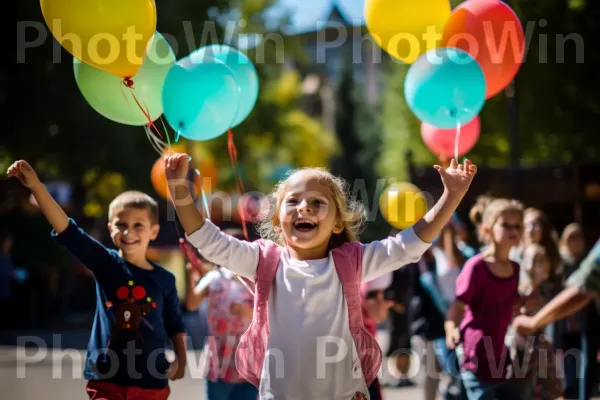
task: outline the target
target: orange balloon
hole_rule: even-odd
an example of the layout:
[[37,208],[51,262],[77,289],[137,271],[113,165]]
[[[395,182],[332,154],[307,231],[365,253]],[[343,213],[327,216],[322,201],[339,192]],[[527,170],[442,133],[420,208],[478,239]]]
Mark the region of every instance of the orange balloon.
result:
[[[190,169],[197,167],[201,175],[193,172],[194,179],[192,193],[195,198],[201,195],[201,188],[203,188],[206,193],[210,193],[216,185],[217,169],[212,159],[205,159],[197,165],[190,164]],[[167,183],[165,169],[164,160],[161,156],[154,164],[151,170],[151,182],[156,192],[162,197],[170,201],[170,194]]]
[[525,48],[525,42],[523,29],[518,17],[512,9],[505,3],[499,0],[467,0],[455,9],[443,29],[442,46],[458,48],[469,53],[477,60],[483,71],[486,81],[486,99],[489,99],[504,89],[515,77],[523,61]]

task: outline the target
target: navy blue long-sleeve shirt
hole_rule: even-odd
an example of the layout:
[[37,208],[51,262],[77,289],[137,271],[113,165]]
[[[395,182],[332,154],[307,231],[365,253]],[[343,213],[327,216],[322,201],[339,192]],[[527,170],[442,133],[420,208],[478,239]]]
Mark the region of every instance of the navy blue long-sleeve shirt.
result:
[[169,385],[166,373],[169,364],[164,353],[168,342],[174,335],[185,332],[176,288],[174,275],[154,262],[154,269],[150,270],[143,269],[132,264],[120,257],[117,251],[107,248],[77,226],[71,219],[66,231],[58,234],[53,230],[52,235],[58,243],[67,249],[95,274],[96,286],[96,309],[92,331],[88,346],[84,375],[86,379],[107,381],[124,386],[132,386],[161,389]]

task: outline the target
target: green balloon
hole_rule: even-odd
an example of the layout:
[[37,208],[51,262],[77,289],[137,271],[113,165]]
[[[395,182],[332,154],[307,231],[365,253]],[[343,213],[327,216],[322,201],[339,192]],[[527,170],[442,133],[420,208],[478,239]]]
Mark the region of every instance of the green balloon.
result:
[[137,74],[131,78],[133,85],[131,89],[126,86],[122,78],[91,66],[74,57],[73,62],[75,79],[84,98],[93,109],[108,119],[123,124],[137,126],[144,126],[150,122],[147,113],[153,122],[163,114],[162,97],[162,90],[164,81],[167,74],[176,61],[175,55],[168,42],[160,33],[156,32],[152,39],[148,44],[142,65]]

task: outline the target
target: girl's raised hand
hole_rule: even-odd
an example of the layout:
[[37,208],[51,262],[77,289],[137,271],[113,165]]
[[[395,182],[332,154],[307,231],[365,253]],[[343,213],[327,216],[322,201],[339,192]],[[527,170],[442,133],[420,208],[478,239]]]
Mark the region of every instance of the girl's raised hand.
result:
[[188,154],[184,153],[174,153],[164,157],[165,163],[165,169],[167,180],[184,180],[187,178],[189,161],[190,158]]
[[456,160],[452,159],[449,167],[445,169],[438,165],[433,166],[439,172],[446,191],[451,194],[463,196],[467,192],[474,177],[477,172],[477,167],[468,160],[466,158],[464,164],[457,164]]

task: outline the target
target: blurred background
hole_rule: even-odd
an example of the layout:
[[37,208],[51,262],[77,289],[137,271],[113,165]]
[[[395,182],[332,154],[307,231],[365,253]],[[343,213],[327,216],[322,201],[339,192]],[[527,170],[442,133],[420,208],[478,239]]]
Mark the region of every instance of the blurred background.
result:
[[[370,210],[378,201],[382,188],[377,179],[407,181],[438,198],[443,188],[433,164],[442,162],[423,144],[419,122],[406,103],[403,87],[409,65],[399,65],[369,39],[361,0],[156,0],[159,31],[167,37],[178,59],[204,44],[225,43],[245,51],[256,66],[260,82],[259,98],[251,115],[233,131],[245,190],[267,193],[289,169],[306,166],[324,166],[352,182],[365,180],[364,190],[358,194]],[[142,128],[118,124],[99,115],[83,99],[73,77],[72,57],[50,35],[24,22],[33,20],[45,26],[38,1],[23,0],[14,3],[17,19],[17,60],[0,67],[0,106],[10,127],[0,135],[0,218],[2,268],[10,264],[14,273],[2,275],[2,344],[12,344],[25,332],[64,332],[73,336],[71,347],[85,348],[94,310],[94,281],[86,269],[52,242],[50,228],[25,189],[16,181],[6,179],[5,171],[15,159],[29,160],[55,197],[79,224],[107,245],[111,244],[106,225],[108,202],[127,188],[148,192],[161,203],[161,233],[149,254],[177,275],[180,290],[185,288],[185,258],[178,248],[176,223],[151,172],[158,158]],[[478,195],[513,197],[546,212],[558,232],[571,222],[581,223],[587,244],[593,244],[600,234],[600,136],[595,122],[600,114],[599,77],[600,49],[595,43],[599,33],[600,3],[588,0],[513,0],[508,2],[518,15],[526,32],[527,56],[513,84],[487,102],[481,113],[481,135],[467,157],[479,166],[478,175],[457,213],[467,226],[473,242],[477,240],[467,215]],[[231,168],[226,135],[207,142],[178,141],[181,146],[199,160],[210,160],[212,192],[224,192],[237,199],[235,171]],[[386,237],[393,228],[377,213],[360,238],[365,242]],[[223,227],[239,227],[242,219],[235,212],[230,217],[212,201],[212,219]],[[206,33],[207,22],[213,22],[215,37]],[[340,35],[348,38],[333,45]]]

